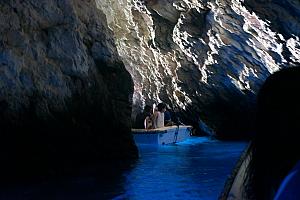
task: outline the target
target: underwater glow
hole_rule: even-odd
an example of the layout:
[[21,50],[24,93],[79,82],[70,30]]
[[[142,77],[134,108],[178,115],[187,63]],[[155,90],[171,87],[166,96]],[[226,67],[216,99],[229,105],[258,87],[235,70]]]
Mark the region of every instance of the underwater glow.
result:
[[124,191],[113,199],[118,199],[145,200],[165,199],[180,200],[185,199],[216,200],[221,193],[228,175],[229,175],[244,148],[247,143],[237,142],[221,142],[216,140],[212,140],[206,137],[196,137],[174,145],[166,145],[162,146],[152,145],[138,145],[140,152],[140,159],[136,166],[129,172],[125,174]]

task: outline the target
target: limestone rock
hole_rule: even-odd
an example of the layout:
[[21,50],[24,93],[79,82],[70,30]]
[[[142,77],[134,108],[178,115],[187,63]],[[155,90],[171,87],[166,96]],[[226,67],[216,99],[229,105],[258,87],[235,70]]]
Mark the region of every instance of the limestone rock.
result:
[[134,144],[130,133],[131,121],[131,102],[133,90],[133,84],[130,75],[126,70],[117,52],[111,30],[107,27],[105,15],[97,9],[94,0],[64,0],[60,1],[36,0],[23,1],[19,0],[0,1],[0,155],[9,168],[15,162],[19,164],[18,169],[29,167],[34,163],[38,163],[37,168],[53,164],[95,162],[99,162],[105,158],[130,158],[137,156],[137,150]]
[[[299,33],[299,3],[295,0],[287,0],[287,4],[278,0],[267,3],[257,0],[247,0],[243,3],[238,0],[138,0],[129,1],[125,0],[116,1],[102,0],[96,0],[98,7],[105,13],[110,28],[114,31],[118,51],[126,67],[133,77],[134,85],[133,114],[138,112],[144,105],[163,101],[175,108],[180,108],[186,122],[198,127],[199,121],[203,121],[220,135],[227,137],[231,135],[239,136],[253,131],[255,101],[257,92],[264,81],[269,75],[288,65],[300,62]],[[270,11],[271,7],[277,15]]]

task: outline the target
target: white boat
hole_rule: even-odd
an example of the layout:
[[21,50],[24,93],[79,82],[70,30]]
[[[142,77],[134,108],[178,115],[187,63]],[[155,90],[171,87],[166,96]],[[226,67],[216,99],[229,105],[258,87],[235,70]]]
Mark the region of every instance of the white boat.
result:
[[166,144],[170,144],[183,141],[189,138],[190,138],[191,130],[192,130],[192,126],[185,126],[179,125],[181,126],[167,126],[162,128],[154,129],[132,129],[133,136],[136,143],[145,144],[158,144],[162,145]]

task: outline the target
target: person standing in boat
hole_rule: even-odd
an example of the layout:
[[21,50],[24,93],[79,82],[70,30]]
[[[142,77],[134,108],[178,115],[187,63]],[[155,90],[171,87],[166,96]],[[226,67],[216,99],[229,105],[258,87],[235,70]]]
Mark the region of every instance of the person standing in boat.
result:
[[166,104],[162,103],[159,103],[157,106],[157,110],[154,112],[153,117],[153,128],[160,128],[164,127],[164,113],[166,110]]
[[152,119],[151,121],[152,113],[152,107],[148,105],[147,104],[144,108],[143,112],[138,114],[137,114],[135,122],[135,128],[140,129],[148,129],[152,128]]

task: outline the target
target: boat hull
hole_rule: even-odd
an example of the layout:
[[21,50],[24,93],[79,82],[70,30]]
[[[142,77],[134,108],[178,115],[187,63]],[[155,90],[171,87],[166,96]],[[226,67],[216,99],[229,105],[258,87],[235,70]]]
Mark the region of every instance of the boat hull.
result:
[[191,132],[192,126],[167,126],[169,127],[165,127],[157,129],[151,129],[147,130],[143,129],[132,129],[133,136],[136,143],[145,144],[160,144],[158,145],[170,144],[183,141],[189,138],[190,138],[190,134]]

